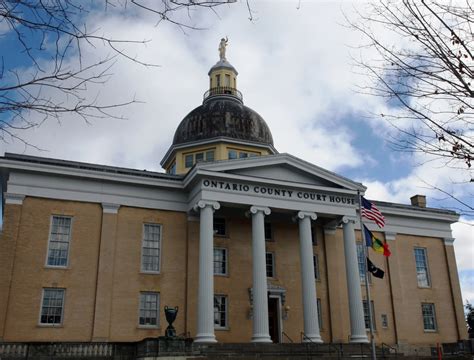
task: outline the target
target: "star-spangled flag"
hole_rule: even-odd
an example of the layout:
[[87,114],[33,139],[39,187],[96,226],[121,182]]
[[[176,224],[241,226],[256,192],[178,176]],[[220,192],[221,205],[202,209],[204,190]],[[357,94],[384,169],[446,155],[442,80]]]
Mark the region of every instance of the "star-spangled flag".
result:
[[369,258],[367,258],[367,268],[370,273],[372,273],[372,275],[378,278],[383,279],[384,275],[384,271],[379,268],[378,268],[371,262]]
[[372,220],[381,228],[383,228],[385,224],[385,218],[375,205],[366,199],[362,196],[361,197],[361,215],[370,220]]

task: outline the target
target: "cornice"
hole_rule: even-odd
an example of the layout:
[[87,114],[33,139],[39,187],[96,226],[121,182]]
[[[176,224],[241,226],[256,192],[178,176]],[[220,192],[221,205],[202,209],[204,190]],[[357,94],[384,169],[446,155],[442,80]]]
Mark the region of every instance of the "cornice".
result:
[[64,167],[60,165],[28,162],[24,162],[20,160],[15,160],[4,158],[0,158],[0,168],[37,173],[52,174],[64,176],[85,178],[92,179],[135,184],[142,185],[157,186],[178,189],[184,189],[182,179],[179,178],[171,180],[154,177],[147,177],[145,173],[139,175],[114,173],[110,172],[103,172],[99,170],[68,167]]

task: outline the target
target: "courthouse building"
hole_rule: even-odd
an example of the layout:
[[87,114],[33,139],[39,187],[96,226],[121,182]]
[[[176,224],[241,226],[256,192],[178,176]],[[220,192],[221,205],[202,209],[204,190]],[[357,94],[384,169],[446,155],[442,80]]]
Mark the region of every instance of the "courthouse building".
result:
[[[163,310],[164,306],[179,307],[174,325],[178,334],[189,334],[197,342],[283,342],[304,340],[329,343],[368,342],[368,308],[373,309],[376,344],[427,345],[464,339],[467,335],[450,225],[457,221],[458,215],[452,211],[428,208],[423,196],[413,196],[411,205],[373,201],[384,215],[386,224],[383,230],[369,220],[365,222],[377,237],[389,245],[391,257],[369,252],[373,263],[385,272],[384,278],[364,280],[365,261],[358,218],[358,192],[365,193],[365,186],[274,148],[271,130],[259,114],[245,105],[236,84],[237,71],[226,59],[224,50],[219,60],[209,71],[210,85],[202,104],[190,112],[178,126],[171,146],[162,159],[163,173],[5,153],[0,159],[3,200],[3,231],[0,243],[0,342],[59,341],[92,342],[96,341],[129,342],[163,335],[167,325]],[[366,285],[370,288],[371,302],[366,301]]]

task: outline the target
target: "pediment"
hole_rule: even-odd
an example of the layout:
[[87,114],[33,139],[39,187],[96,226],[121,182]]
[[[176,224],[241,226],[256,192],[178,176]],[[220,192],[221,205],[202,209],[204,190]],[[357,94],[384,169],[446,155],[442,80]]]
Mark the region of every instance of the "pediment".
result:
[[299,184],[303,186],[331,188],[339,189],[358,190],[365,191],[365,187],[361,184],[324,169],[315,165],[288,154],[273,155],[251,158],[221,161],[213,163],[200,163],[196,165],[197,172],[203,171],[227,174],[238,177],[251,178],[264,182],[267,180],[283,182],[287,182],[294,185]]

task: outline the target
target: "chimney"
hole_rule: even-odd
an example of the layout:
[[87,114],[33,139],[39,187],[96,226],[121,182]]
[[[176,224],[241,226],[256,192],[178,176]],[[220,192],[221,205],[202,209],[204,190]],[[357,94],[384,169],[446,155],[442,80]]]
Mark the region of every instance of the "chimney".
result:
[[426,208],[426,196],[424,195],[415,195],[410,198],[412,207],[413,206],[418,206],[416,207]]

